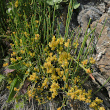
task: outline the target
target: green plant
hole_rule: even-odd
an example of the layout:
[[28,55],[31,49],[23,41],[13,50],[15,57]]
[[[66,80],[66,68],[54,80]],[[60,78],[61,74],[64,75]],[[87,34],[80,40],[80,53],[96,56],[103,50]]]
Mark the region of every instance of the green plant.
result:
[[[59,4],[63,3],[67,3],[71,0],[47,0],[46,3],[50,5],[55,5],[56,9],[57,9],[61,8],[61,5]],[[80,6],[80,3],[77,2],[77,0],[73,0],[74,4],[73,3],[73,8],[76,9]]]
[[6,32],[7,30],[6,31],[7,25],[7,19],[6,21],[7,17],[7,14],[5,13],[7,9],[6,5],[6,1],[1,1],[0,6],[0,34]]
[[0,81],[1,83],[3,79],[4,79],[6,78],[2,75],[0,75]]
[[[91,92],[90,90],[86,92],[82,87],[82,86],[92,72],[90,68],[93,63],[95,62],[93,58],[87,60],[87,56],[91,48],[89,43],[87,50],[83,52],[85,44],[87,40],[89,35],[93,33],[95,30],[94,28],[89,34],[85,33],[84,39],[81,45],[79,52],[78,51],[78,42],[80,34],[73,36],[73,32],[71,35],[68,35],[70,21],[76,1],[72,0],[69,1],[67,18],[66,22],[65,31],[64,37],[59,34],[60,28],[60,24],[58,18],[56,20],[57,22],[56,35],[54,35],[56,11],[57,7],[56,6],[57,0],[53,7],[48,6],[45,2],[39,1],[27,1],[25,2],[21,0],[17,0],[12,2],[13,8],[12,15],[11,13],[10,17],[13,15],[10,22],[14,26],[10,26],[11,32],[11,38],[14,43],[10,43],[12,50],[11,57],[10,59],[11,63],[8,68],[16,70],[15,72],[8,75],[7,77],[10,88],[9,87],[10,92],[9,96],[8,101],[14,100],[15,98],[19,100],[20,95],[20,91],[25,83],[25,82],[29,82],[24,98],[30,99],[34,98],[41,104],[45,103],[50,100],[56,100],[60,95],[62,96],[61,105],[60,109],[68,103],[68,100],[76,100],[83,101],[87,103],[90,103],[90,107],[95,108],[93,109],[97,109],[100,107],[98,106],[102,101],[97,98],[93,101],[91,99]],[[31,9],[30,13],[27,9],[28,7]],[[93,39],[92,35],[90,43]],[[73,54],[71,54],[71,49],[72,51]],[[79,27],[78,30],[79,32]]]

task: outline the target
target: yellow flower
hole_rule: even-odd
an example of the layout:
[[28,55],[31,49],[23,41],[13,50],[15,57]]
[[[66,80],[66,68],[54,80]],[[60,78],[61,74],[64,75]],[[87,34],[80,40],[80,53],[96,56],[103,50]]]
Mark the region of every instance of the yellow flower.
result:
[[60,38],[59,41],[61,45],[63,44],[64,40],[63,38]]
[[94,60],[92,56],[90,59],[90,62],[91,64],[95,64],[95,58]]
[[14,91],[17,91],[17,89],[18,88],[14,87]]
[[45,87],[47,85],[48,79],[49,78],[45,78],[44,82],[42,83],[42,87]]
[[37,77],[35,72],[33,72],[31,76],[30,74],[29,80],[33,81],[37,78],[39,77]]
[[91,73],[91,71],[89,67],[87,70],[86,68],[86,73]]
[[51,61],[47,61],[49,62],[45,62],[44,65],[45,68],[51,68],[52,66]]
[[64,90],[64,87],[60,88],[63,90]]
[[49,47],[51,47],[51,50],[56,50],[54,49],[58,46],[58,42],[54,40],[56,40],[56,39],[54,35],[51,42],[49,42]]
[[34,81],[36,77],[32,75],[30,75],[29,80]]
[[52,51],[50,54],[49,52],[49,56],[52,56],[53,55]]
[[20,50],[20,51],[23,55],[25,52],[24,50]]
[[63,79],[63,81],[66,81],[66,78],[64,74]]
[[59,78],[60,77],[62,77],[64,73],[64,71],[58,71]]
[[38,40],[40,35],[39,34],[35,34],[35,40]]
[[105,110],[105,108],[104,107],[100,107],[99,110]]
[[70,40],[69,38],[67,42],[66,41],[64,45],[66,46],[64,47],[68,47],[70,42]]
[[17,60],[14,58],[10,58],[11,62],[15,62]]
[[57,91],[54,91],[52,94],[52,98],[56,98],[54,97],[58,95]]
[[14,88],[14,91],[18,91],[20,90],[15,87]]
[[79,42],[74,42],[73,45],[76,49],[77,48],[79,44],[77,43]]
[[18,6],[18,0],[16,0],[15,5],[16,9]]
[[15,32],[11,32],[14,34],[15,34]]
[[18,45],[17,41],[15,41],[15,44]]
[[49,100],[51,100],[51,97],[49,97]]
[[67,85],[66,83],[65,88],[68,88],[68,84]]
[[90,103],[92,101],[90,99],[86,99],[85,101],[86,103]]
[[13,52],[11,55],[11,57],[14,56],[16,56],[16,52]]
[[52,74],[51,78],[52,80],[56,80],[60,77],[58,77],[54,74]]
[[31,53],[30,51],[29,53],[31,57],[34,57],[35,56],[35,52]]
[[86,93],[87,97],[89,98],[92,92],[92,90],[88,90],[88,93]]
[[64,46],[65,44],[65,47],[67,47],[69,46],[69,42],[65,42]]
[[4,67],[8,66],[8,63],[4,63],[3,66]]
[[37,23],[39,23],[39,21],[37,20],[34,21]]
[[11,47],[14,47],[14,44],[10,43]]
[[85,101],[86,100],[85,95],[79,95],[79,100],[81,101]]
[[53,88],[59,89],[59,87],[58,83],[54,82],[53,82],[51,86]]
[[10,86],[7,86],[8,89],[10,89]]
[[68,64],[67,61],[68,60],[72,59],[71,58],[71,57],[70,53],[64,52],[62,52],[59,56],[58,62],[61,64],[63,64],[64,61],[66,61],[65,64]]
[[61,110],[61,107],[60,107],[58,108],[57,109],[57,110]]
[[61,65],[63,68],[68,66],[69,62],[65,59],[62,63],[62,65]]
[[83,65],[87,65],[88,60],[87,59],[81,62]]
[[95,103],[99,104],[103,102],[103,100],[99,99],[98,98],[97,96],[94,102],[97,102]]
[[97,106],[98,105],[94,102],[92,102],[89,106],[93,108]]
[[23,58],[21,57],[16,57],[17,60],[21,60]]
[[75,95],[74,93],[71,94],[70,92],[71,99],[74,99]]
[[28,71],[27,70],[25,74],[28,74],[30,72]]
[[22,44],[22,39],[20,39],[20,43]]
[[75,77],[73,81],[74,81],[75,85],[79,80],[79,78],[77,77]]
[[78,94],[82,94],[83,91],[80,89],[77,90],[73,93]]
[[35,71],[39,72],[39,69],[35,67],[34,68]]
[[26,33],[25,31],[24,34],[27,38],[28,34],[27,31]]
[[12,80],[11,80],[7,83],[11,84],[12,82]]

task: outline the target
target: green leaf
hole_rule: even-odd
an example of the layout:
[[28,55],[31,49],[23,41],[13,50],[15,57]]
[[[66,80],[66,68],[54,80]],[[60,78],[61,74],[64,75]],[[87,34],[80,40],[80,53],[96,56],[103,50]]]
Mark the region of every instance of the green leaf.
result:
[[10,87],[10,91],[8,99],[8,102],[12,100],[16,93],[14,90],[14,87],[18,88],[18,87],[20,83],[20,82],[16,77],[11,84]]
[[73,4],[73,8],[76,9],[80,6],[80,3],[76,2]]
[[4,76],[0,74],[0,83],[4,78],[5,80],[5,76]]
[[17,63],[16,64],[12,64],[7,67],[10,69],[20,70],[25,69],[25,66],[23,64]]
[[62,0],[47,0],[47,3],[50,5],[54,5],[54,4],[62,2]]

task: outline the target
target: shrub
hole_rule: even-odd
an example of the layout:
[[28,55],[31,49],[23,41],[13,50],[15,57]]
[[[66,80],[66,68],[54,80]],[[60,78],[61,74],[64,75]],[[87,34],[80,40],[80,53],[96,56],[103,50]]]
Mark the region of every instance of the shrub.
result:
[[[12,10],[9,14],[10,18],[10,22],[11,38],[13,43],[10,43],[12,49],[11,58],[10,57],[11,64],[7,66],[15,72],[7,75],[9,85],[8,87],[10,91],[8,101],[14,100],[15,98],[18,100],[21,98],[20,95],[24,85],[27,81],[27,88],[24,93],[22,93],[23,97],[30,100],[30,99],[35,98],[39,104],[45,103],[50,100],[56,100],[61,94],[62,98],[62,105],[57,109],[60,110],[68,101],[66,100],[71,100],[76,101],[74,100],[84,101],[85,103],[89,103],[91,108],[98,109],[98,105],[103,102],[97,98],[93,101],[91,99],[92,95],[91,94],[91,90],[85,91],[82,87],[83,83],[87,80],[88,76],[94,77],[92,75],[91,64],[95,63],[95,61],[92,57],[87,60],[87,56],[91,50],[90,43],[85,52],[83,52],[85,44],[89,35],[94,32],[94,28],[88,35],[86,32],[78,54],[76,54],[79,45],[78,41],[80,34],[77,36],[68,35],[70,21],[76,1],[72,0],[69,1],[67,17],[65,31],[65,35],[61,36],[59,32],[60,28],[60,24],[58,18],[56,21],[56,3],[50,4],[48,5],[46,2],[33,0],[33,1],[16,0],[16,1],[11,2]],[[54,33],[55,27],[55,23],[57,23],[56,36]],[[92,42],[93,37],[92,35],[90,42]],[[48,6],[52,4],[54,6]],[[71,54],[71,50],[72,52],[74,54]],[[92,49],[93,51],[93,46]]]

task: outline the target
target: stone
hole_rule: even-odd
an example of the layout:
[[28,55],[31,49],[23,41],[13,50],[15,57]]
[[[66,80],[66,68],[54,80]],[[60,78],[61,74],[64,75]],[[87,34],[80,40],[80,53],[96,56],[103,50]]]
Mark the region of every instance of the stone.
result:
[[78,16],[78,22],[81,26],[84,34],[86,32],[88,25],[90,17],[91,19],[91,24],[94,20],[95,21],[100,18],[103,13],[104,12],[102,12],[98,9],[94,7],[90,7],[86,9],[81,11]]
[[102,3],[97,6],[97,7],[100,11],[104,13],[105,11],[105,5],[106,4]]
[[[89,19],[91,18],[91,22],[90,29],[92,29],[96,28],[95,31],[95,41],[98,41],[96,45],[96,60],[97,66],[101,72],[102,73],[108,77],[106,78],[110,77],[110,21],[109,10],[108,8],[108,13],[103,13],[105,8],[105,7],[104,3],[97,5],[97,8],[95,7],[90,8],[82,10],[79,14],[78,19],[78,23],[81,25],[82,29],[84,35],[86,31],[88,26]],[[100,6],[103,6],[103,10],[101,10]],[[104,24],[105,24],[105,26],[103,30],[103,32],[102,29]],[[102,30],[102,34],[101,35],[99,39],[99,36],[101,32]],[[105,22],[106,20],[106,24]],[[96,25],[97,23],[97,27]]]
[[[106,3],[102,3],[98,5],[91,8],[91,6],[85,6],[88,8],[82,9],[83,10],[79,13],[78,18],[78,22],[81,26],[82,27],[82,31],[83,35],[85,34],[86,30],[87,30],[88,33],[92,31],[95,27],[94,38],[94,46],[96,50],[96,53],[94,55],[95,61],[96,59],[96,64],[92,67],[94,70],[92,74],[95,79],[95,82],[93,81],[97,86],[99,89],[103,84],[103,87],[105,87],[108,93],[109,99],[110,97],[110,8],[109,4],[110,0],[106,1],[104,2]],[[106,98],[104,98],[104,96],[99,95],[105,102],[109,109],[110,107],[109,101],[106,102]],[[87,29],[89,20],[89,18],[91,18],[91,22],[89,27],[88,30]],[[87,46],[89,44],[91,37],[91,35],[90,35],[87,42]],[[103,27],[103,32],[102,30]],[[100,93],[96,94],[97,95]],[[101,8],[102,7],[104,8]]]
[[[105,14],[103,14],[101,18],[97,21],[93,22],[91,26],[93,28],[96,26],[95,34],[97,37],[97,39],[99,39],[96,45],[96,48],[97,52],[96,57],[97,65],[101,72],[109,77],[110,77],[110,37],[109,33],[110,35],[109,31],[110,33],[109,28],[110,24],[109,20],[110,18],[107,13]],[[101,38],[98,38],[102,29],[104,23],[107,18],[106,24],[105,22],[105,26],[100,37]],[[97,23],[97,27],[96,24],[96,22]],[[100,55],[100,59],[99,57]]]
[[109,4],[110,2],[110,0],[104,0],[105,3]]

